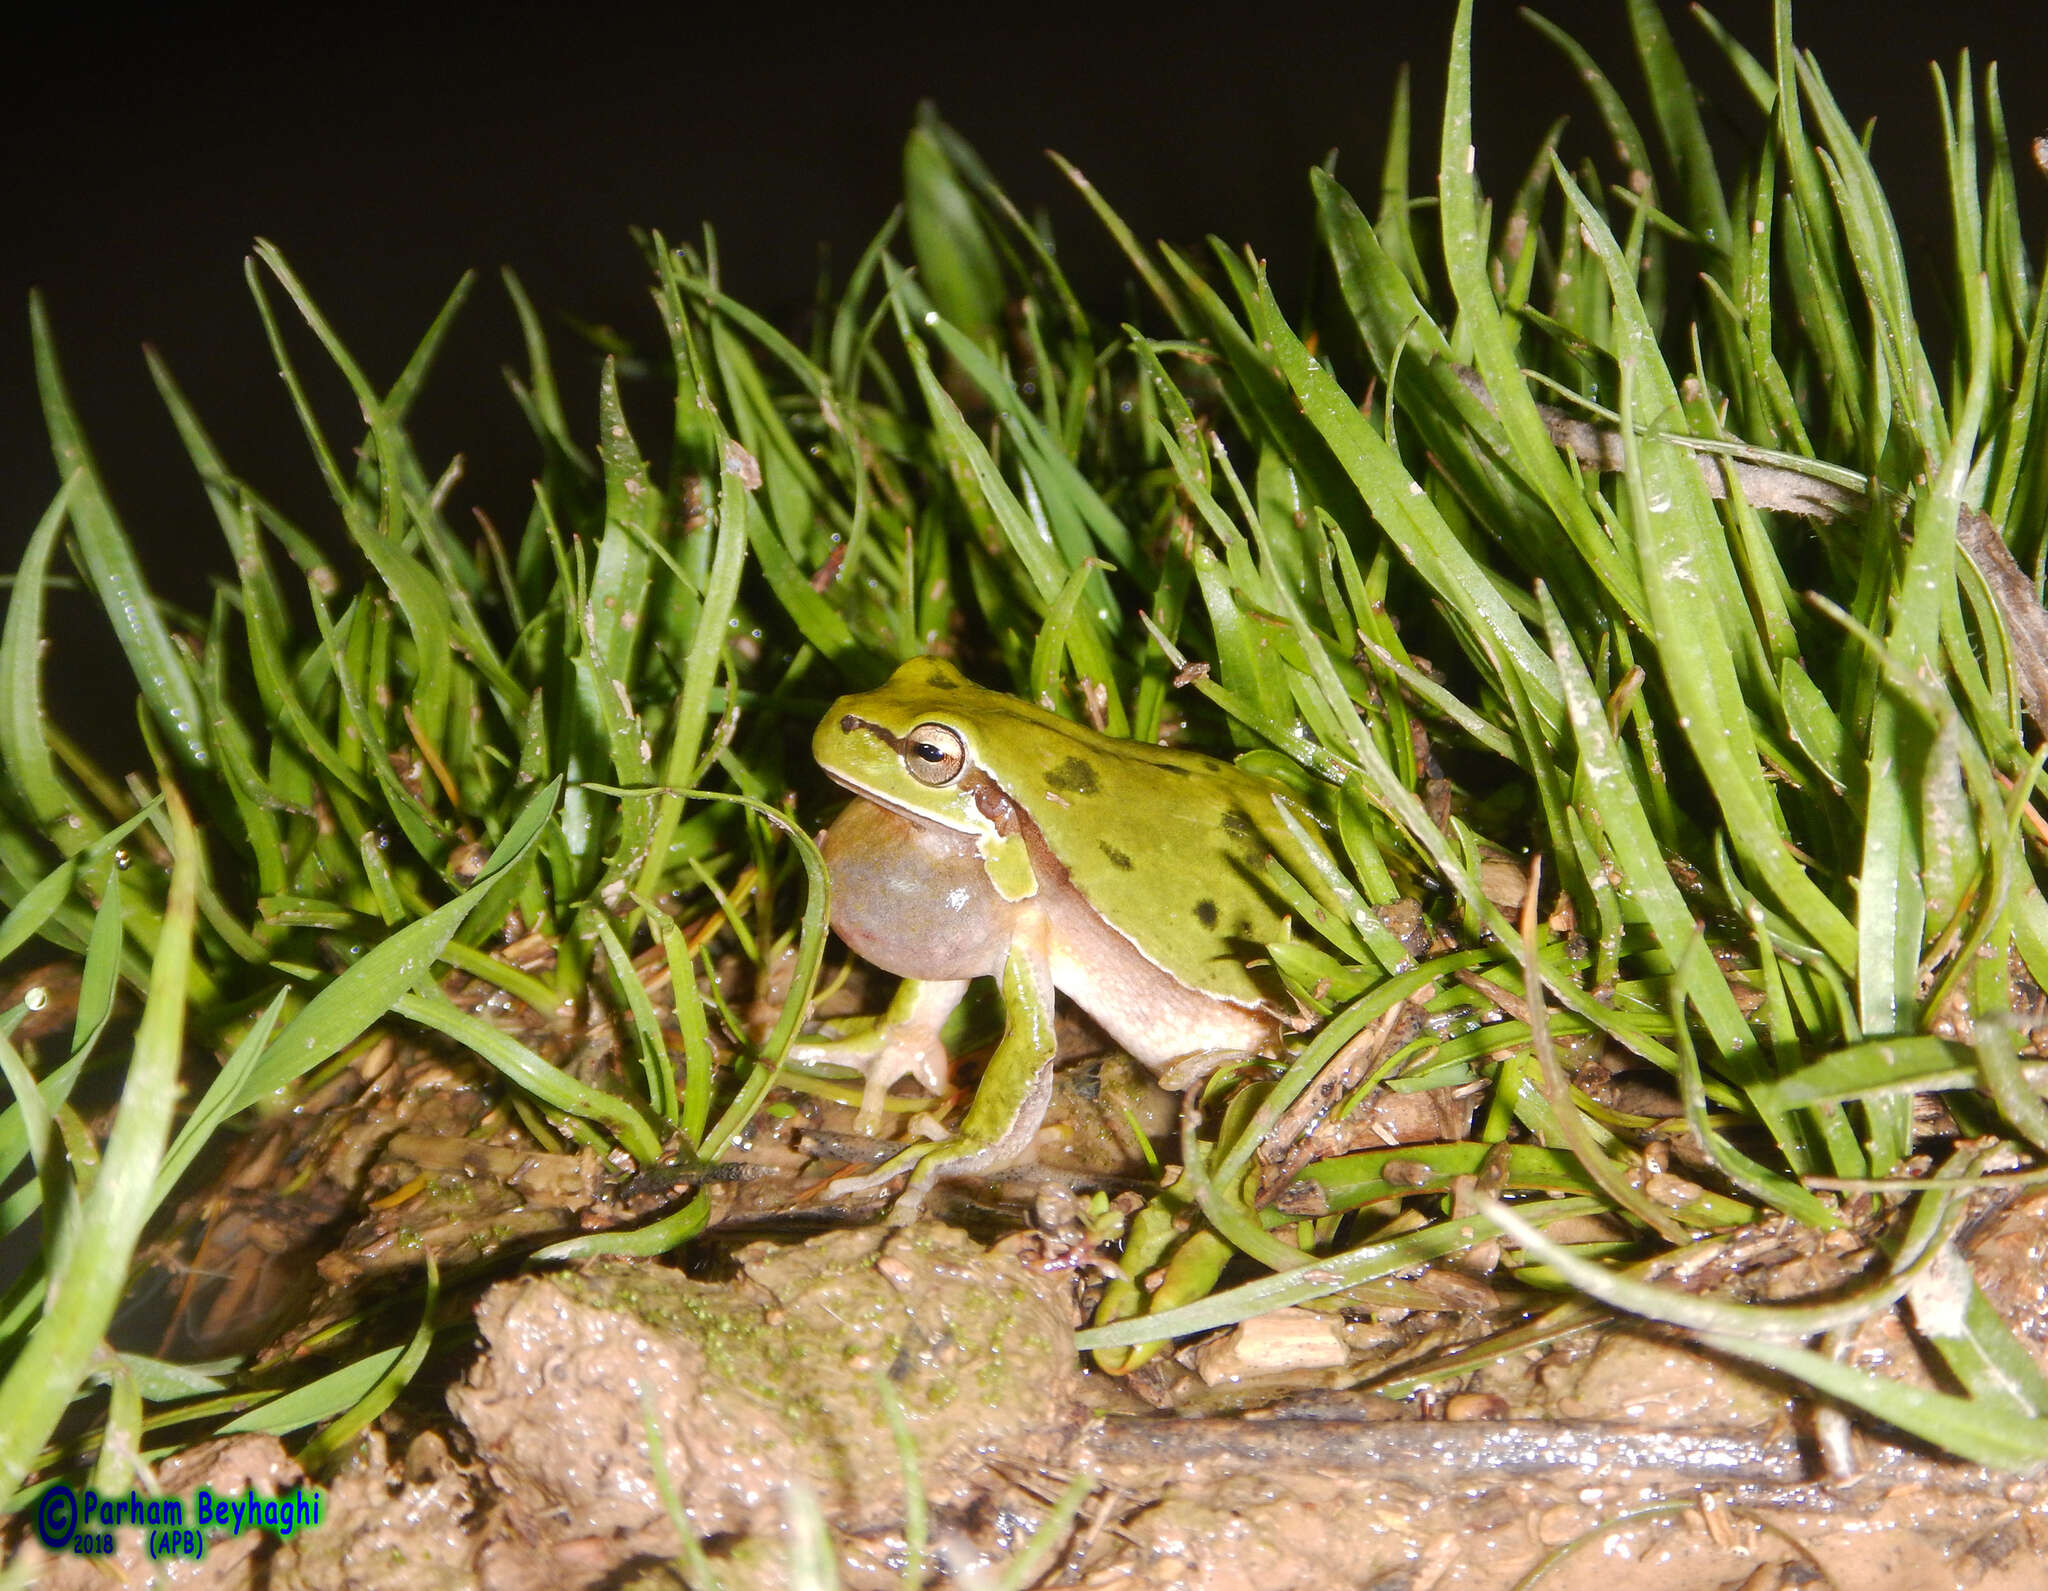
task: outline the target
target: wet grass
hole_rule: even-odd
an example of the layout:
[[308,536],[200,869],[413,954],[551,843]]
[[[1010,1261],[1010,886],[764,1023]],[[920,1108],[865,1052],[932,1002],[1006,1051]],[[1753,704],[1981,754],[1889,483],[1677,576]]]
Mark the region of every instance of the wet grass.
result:
[[[34,350],[60,486],[15,575],[0,636],[0,952],[75,960],[81,980],[69,1029],[14,1045],[41,992],[0,1018],[0,1218],[40,1230],[39,1256],[0,1295],[0,1497],[48,1467],[152,1452],[151,1432],[226,1415],[336,1451],[424,1359],[434,1320],[253,1412],[233,1365],[198,1372],[103,1346],[144,1232],[184,1175],[249,1119],[387,1030],[432,1030],[491,1066],[536,1129],[628,1168],[715,1162],[780,1086],[828,951],[808,732],[827,702],[925,651],[1100,729],[1232,754],[1299,791],[1326,827],[1335,870],[1292,890],[1302,935],[1270,952],[1307,1021],[1281,1066],[1219,1073],[1191,1103],[1176,1182],[1103,1229],[1158,1286],[1111,1285],[1083,1346],[1129,1370],[1172,1336],[1374,1287],[1498,1237],[1504,1277],[1671,1322],[1943,1449],[2010,1468],[2048,1459],[2048,1386],[1957,1259],[1954,1232],[1971,1189],[2039,1179],[2048,1131],[2014,980],[2048,983],[2048,931],[2026,693],[2048,502],[2039,263],[2025,248],[1994,76],[1935,75],[1950,144],[1944,334],[1930,343],[1871,158],[1782,18],[1768,60],[1705,26],[1752,98],[1746,147],[1710,147],[1678,46],[1648,3],[1631,5],[1644,127],[1596,62],[1581,58],[1615,163],[1572,172],[1542,148],[1516,193],[1488,197],[1472,177],[1468,22],[1455,32],[1431,197],[1407,191],[1416,136],[1403,83],[1376,187],[1310,174],[1323,273],[1310,303],[1277,304],[1254,252],[1141,244],[1079,171],[1067,171],[1143,287],[1137,325],[1093,316],[1063,278],[1052,242],[935,116],[910,135],[904,201],[798,344],[726,291],[713,250],[644,234],[660,402],[607,362],[596,393],[564,394],[541,317],[507,276],[526,339],[511,396],[533,425],[536,493],[517,529],[465,525],[456,473],[417,455],[406,422],[468,279],[394,379],[372,378],[275,248],[257,246],[248,281],[331,505],[323,524],[293,525],[221,459],[169,370],[152,367],[217,517],[232,567],[205,616],[166,613],[96,472],[39,305]],[[1323,1212],[1283,1214],[1258,1178],[1290,1106],[1334,1076],[1344,1095],[1476,1083],[1487,1102],[1467,1143],[1328,1159],[1308,1170]],[[46,675],[45,599],[61,552],[100,601],[136,677],[153,768],[124,781],[77,751]],[[1781,1308],[1698,1298],[1656,1281],[1668,1262],[1768,1218],[1827,1227],[1854,1216],[1885,1257],[1848,1295]],[[456,972],[531,1008],[608,1011],[625,1053],[605,1087],[573,1075],[442,990]],[[1908,1389],[1837,1362],[1848,1332],[1906,1297],[1947,1390]],[[1665,1123],[1621,1119],[1575,1086],[1564,1059],[1597,1044],[1665,1077],[1684,1108]],[[645,1230],[578,1238],[555,1252],[668,1251],[704,1227],[702,1193]],[[1645,1159],[1680,1134],[1706,1156],[1682,1197],[1660,1197]],[[770,1032],[752,1035],[730,1006],[779,976],[788,988]],[[678,1002],[666,1025],[626,958],[655,946]],[[325,435],[309,393],[341,384],[363,431]],[[1436,929],[1419,963],[1382,914],[1406,898]],[[1542,1228],[1604,1212],[1617,1240],[1574,1251]],[[119,1105],[88,1118],[70,1095],[98,1069],[119,1079]],[[1965,1139],[1916,1139],[1915,1103],[1938,1096]],[[68,1408],[106,1384],[90,1434],[49,1447]],[[1423,1013],[1418,1037],[1372,1047],[1403,1005]],[[537,968],[492,953],[522,933],[550,948]],[[2005,528],[2006,566],[1972,549],[1983,522]]]

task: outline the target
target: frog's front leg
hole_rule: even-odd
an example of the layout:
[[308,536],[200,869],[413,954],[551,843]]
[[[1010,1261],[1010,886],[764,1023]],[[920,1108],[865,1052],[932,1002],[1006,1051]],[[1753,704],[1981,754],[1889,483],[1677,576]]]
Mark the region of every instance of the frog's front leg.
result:
[[911,1180],[891,1212],[890,1222],[903,1225],[916,1218],[931,1185],[942,1178],[975,1175],[1008,1167],[1024,1157],[1042,1123],[1051,1097],[1056,1039],[1047,925],[1042,915],[1033,911],[1024,917],[1010,943],[1000,975],[1006,1031],[989,1061],[957,1136],[945,1142],[914,1144],[875,1171],[838,1186],[848,1192],[880,1187],[907,1170]]
[[855,1018],[838,1024],[838,1031],[829,1038],[801,1040],[790,1048],[791,1058],[807,1063],[820,1062],[845,1066],[863,1073],[864,1084],[858,1122],[862,1131],[873,1131],[881,1123],[889,1090],[900,1077],[913,1077],[934,1095],[943,1093],[950,1081],[950,1060],[939,1038],[942,1028],[969,988],[968,980],[926,980],[904,978],[886,1011],[878,1016]]

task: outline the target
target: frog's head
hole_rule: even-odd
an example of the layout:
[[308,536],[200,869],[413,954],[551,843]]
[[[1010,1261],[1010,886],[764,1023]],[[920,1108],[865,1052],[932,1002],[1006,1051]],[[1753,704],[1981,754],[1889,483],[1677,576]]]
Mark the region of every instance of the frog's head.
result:
[[951,664],[936,658],[917,658],[900,666],[883,687],[837,699],[814,734],[813,753],[820,767],[837,782],[878,803],[965,833],[987,832],[991,819],[976,808],[973,698],[990,694],[969,683]]
[[982,742],[1002,736],[1009,699],[974,685],[945,660],[920,657],[903,664],[881,688],[837,699],[813,735],[814,759],[832,779],[866,798],[911,817],[975,836],[993,882],[1006,899],[1021,899],[1034,889],[1028,858],[1010,803],[978,754]]

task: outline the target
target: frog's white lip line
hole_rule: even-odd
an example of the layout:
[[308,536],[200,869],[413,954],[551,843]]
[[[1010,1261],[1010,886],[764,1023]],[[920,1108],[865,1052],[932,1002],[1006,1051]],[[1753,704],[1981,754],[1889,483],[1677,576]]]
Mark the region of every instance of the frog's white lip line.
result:
[[943,817],[926,810],[909,808],[878,791],[836,771],[826,769],[827,776],[842,787],[860,797],[910,820],[955,832],[973,835],[981,833],[980,829],[945,821]]

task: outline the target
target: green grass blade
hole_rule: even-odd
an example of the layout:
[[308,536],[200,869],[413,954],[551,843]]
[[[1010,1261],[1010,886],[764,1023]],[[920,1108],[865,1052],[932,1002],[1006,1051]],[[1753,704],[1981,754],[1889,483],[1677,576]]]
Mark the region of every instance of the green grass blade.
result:
[[153,1207],[152,1189],[175,1109],[197,906],[199,846],[189,813],[176,790],[165,790],[174,833],[173,864],[163,923],[151,969],[151,983],[115,1121],[72,1245],[51,1277],[47,1308],[0,1384],[0,1404],[10,1415],[0,1426],[0,1496],[13,1496],[84,1378],[125,1288],[134,1249]]
[[830,899],[830,881],[817,847],[803,830],[778,810],[746,797],[714,792],[684,792],[696,798],[738,803],[781,830],[793,845],[805,876],[805,901],[797,932],[797,954],[781,1012],[749,1077],[704,1138],[703,1159],[715,1162],[745,1129],[776,1080],[793,1039],[808,1017],[825,946]]
[[615,985],[630,1015],[635,1046],[639,1051],[648,1086],[648,1100],[660,1122],[673,1125],[681,1118],[673,1066],[666,1051],[663,1031],[646,988],[612,925],[601,916],[594,921]]
[[12,791],[33,820],[68,855],[94,839],[96,830],[60,779],[44,731],[45,709],[42,687],[42,652],[44,640],[44,594],[50,560],[66,518],[73,491],[86,480],[82,472],[67,479],[32,533],[13,581],[0,634],[0,762]]
[[[1628,914],[1647,924],[1660,950],[1662,966],[1674,972],[1686,963],[1686,953],[1699,932],[1691,909],[1673,881],[1648,816],[1641,803],[1632,768],[1623,755],[1561,616],[1539,583],[1538,591],[1577,751],[1577,779],[1582,782],[1587,806],[1581,815],[1604,834],[1612,862],[1619,871]],[[1754,1049],[1754,1038],[1724,979],[1716,969],[1688,980],[1688,988],[1720,1052],[1736,1058]]]
[[408,1345],[403,1344],[374,1352],[256,1406],[220,1427],[220,1436],[250,1432],[282,1436],[336,1416],[361,1402],[405,1357]]
[[[1471,0],[1461,0],[1453,30],[1438,176],[1441,231],[1446,269],[1477,367],[1509,443],[1514,467],[1562,526],[1573,545],[1597,565],[1607,538],[1551,441],[1521,372],[1513,335],[1500,313],[1490,277],[1486,234],[1481,222],[1473,166]],[[1615,581],[1609,588],[1626,592],[1626,583]]]
[[1175,326],[1185,335],[1193,335],[1192,323],[1169,283],[1129,227],[1080,171],[1058,153],[1048,150],[1048,157],[1076,188]]
[[922,278],[942,316],[980,344],[994,343],[1006,298],[999,259],[971,195],[930,123],[935,120],[928,105],[906,141],[903,160],[906,232]]
[[431,994],[404,993],[390,1003],[391,1013],[437,1031],[463,1045],[542,1103],[562,1112],[602,1123],[643,1166],[661,1159],[660,1145],[639,1108],[577,1081],[489,1022],[461,1010],[437,991]]
[[1562,717],[1554,666],[1483,567],[1452,532],[1424,491],[1371,424],[1262,297],[1255,331],[1310,422],[1316,427],[1394,545],[1442,599],[1452,606],[1474,634],[1486,637],[1521,674],[1532,703],[1553,730]]
[[31,294],[30,315],[38,387],[58,473],[70,486],[69,512],[79,557],[134,673],[146,703],[181,760],[202,769],[211,762],[197,690],[152,595],[133,548],[108,499],[59,367],[53,334],[40,294]]
[[1660,136],[1685,200],[1685,221],[1712,253],[1725,255],[1735,240],[1722,184],[1700,112],[1698,98],[1660,9],[1650,0],[1628,0],[1629,24]]
[[1834,1399],[1869,1413],[1892,1427],[1970,1461],[2013,1472],[2032,1471],[2048,1458],[2048,1419],[2025,1418],[2009,1409],[1989,1406],[1983,1401],[1870,1374],[1808,1349],[1770,1340],[1711,1332],[1699,1334],[1703,1346],[1779,1371]]
[[421,341],[383,400],[384,408],[394,423],[402,424],[409,414],[438,356],[447,336],[476,282],[477,274],[473,269],[464,272],[450,292]]
[[313,998],[277,1036],[229,1106],[230,1114],[297,1079],[356,1039],[383,1015],[430,970],[441,950],[471,912],[491,895],[494,882],[520,865],[540,841],[562,789],[559,778],[530,796],[476,881],[459,896],[383,940]]
[[440,1287],[439,1268],[430,1247],[425,1255],[425,1276],[419,1324],[398,1357],[357,1402],[332,1422],[301,1450],[298,1458],[306,1471],[318,1473],[346,1452],[392,1403],[418,1372],[432,1345]]
[[179,1130],[159,1170],[154,1199],[159,1206],[171,1194],[189,1166],[236,1108],[236,1100],[247,1097],[247,1081],[265,1050],[287,1003],[287,990],[279,990],[244,1034]]
[[[670,792],[697,783],[699,758],[705,739],[711,693],[743,572],[753,506],[744,479],[721,445],[722,468],[716,482],[715,541],[698,617],[684,658],[682,688],[675,707],[660,781]],[[635,884],[636,893],[649,899],[657,893],[662,870],[684,809],[680,798],[664,792],[652,816],[646,859]],[[679,338],[675,345],[680,367],[692,387],[697,382],[686,370],[691,357],[687,342]],[[843,648],[851,640],[842,623],[835,638]],[[808,596],[817,596],[806,583],[798,583]],[[662,269],[673,271],[672,260]]]
[[[1259,1279],[1175,1309],[1076,1332],[1076,1347],[1085,1352],[1187,1335],[1232,1324],[1272,1310],[1310,1302],[1378,1278],[1423,1265],[1486,1241],[1500,1230],[1489,1218],[1468,1216],[1458,1220],[1441,1221],[1391,1239],[1369,1242],[1341,1254],[1318,1257],[1314,1264]],[[1516,1207],[1527,1219],[1544,1224],[1605,1210],[1604,1201],[1591,1197],[1565,1197]]]
[[[1729,627],[1739,627],[1753,655],[1746,661],[1768,674],[1713,506],[1693,461],[1668,443],[1639,433],[1632,418],[1631,388],[1640,382],[1644,408],[1651,413],[1675,412],[1679,398],[1631,287],[1629,270],[1605,222],[1561,171],[1558,179],[1579,217],[1582,230],[1608,274],[1622,333],[1623,432],[1627,484],[1637,527],[1639,562],[1667,684],[1687,739],[1707,778],[1736,851],[1801,926],[1844,968],[1857,965],[1858,939],[1846,915],[1812,880],[1782,841],[1783,825],[1753,739],[1742,674],[1725,638]],[[1698,623],[1702,603],[1723,619],[1717,634]]]

